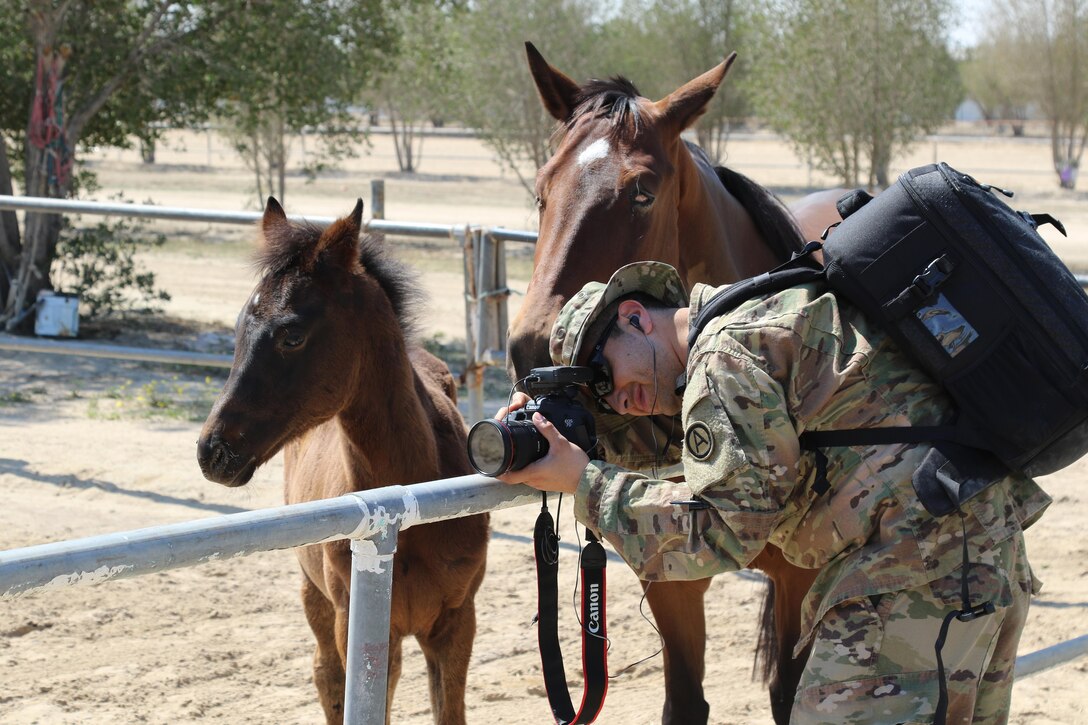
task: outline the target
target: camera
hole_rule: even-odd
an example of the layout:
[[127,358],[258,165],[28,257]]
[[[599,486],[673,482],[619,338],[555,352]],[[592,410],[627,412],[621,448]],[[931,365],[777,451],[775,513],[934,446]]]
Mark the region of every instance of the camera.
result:
[[501,420],[487,419],[475,423],[468,434],[468,454],[472,467],[481,474],[492,477],[523,468],[547,454],[549,447],[548,442],[532,423],[532,414],[538,411],[550,422],[557,427],[562,435],[588,453],[596,443],[595,423],[591,413],[577,401],[578,386],[592,382],[594,374],[592,368],[577,366],[553,366],[532,369],[524,381],[525,391],[534,398],[522,408],[511,412]]

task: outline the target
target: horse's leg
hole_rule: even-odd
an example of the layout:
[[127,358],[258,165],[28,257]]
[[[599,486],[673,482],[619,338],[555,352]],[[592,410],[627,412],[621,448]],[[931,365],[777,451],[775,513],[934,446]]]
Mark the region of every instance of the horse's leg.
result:
[[326,721],[329,725],[342,723],[344,718],[345,674],[342,658],[337,646],[335,634],[336,622],[336,613],[332,604],[304,573],[301,594],[306,617],[316,639],[316,644],[313,662],[314,683],[318,693],[319,700],[325,713]]
[[706,636],[703,598],[711,579],[693,581],[676,581],[643,583],[647,599],[664,644],[664,663],[666,696],[662,719],[663,724],[699,725],[708,722],[709,706],[705,700],[702,685],[705,669],[705,657]]
[[476,628],[476,619],[473,599],[469,598],[460,608],[444,610],[429,631],[417,636],[426,660],[433,717],[437,725],[462,725],[466,722],[465,703],[468,670]]
[[402,637],[391,633],[388,654],[387,686],[386,701],[386,714],[385,721],[386,725],[391,725],[391,715],[394,693],[402,671]]
[[819,570],[799,568],[788,562],[777,547],[768,546],[752,561],[752,567],[762,569],[770,578],[764,608],[759,639],[765,660],[764,675],[768,682],[772,715],[776,725],[787,725],[800,678],[808,657],[807,649],[795,658],[792,652],[800,636],[800,620],[801,604]]

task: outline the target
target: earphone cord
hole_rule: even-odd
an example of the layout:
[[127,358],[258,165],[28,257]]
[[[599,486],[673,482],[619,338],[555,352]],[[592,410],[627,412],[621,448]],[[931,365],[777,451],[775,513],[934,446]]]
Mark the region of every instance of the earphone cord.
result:
[[[656,365],[656,349],[639,325],[633,324],[644,336],[644,340],[650,348],[652,357],[654,388],[654,393],[652,401],[650,414],[653,415],[658,398],[658,385]],[[655,458],[655,464],[651,470],[654,479],[658,477],[657,469],[660,463],[662,453],[657,440],[655,427],[651,421],[650,429]]]

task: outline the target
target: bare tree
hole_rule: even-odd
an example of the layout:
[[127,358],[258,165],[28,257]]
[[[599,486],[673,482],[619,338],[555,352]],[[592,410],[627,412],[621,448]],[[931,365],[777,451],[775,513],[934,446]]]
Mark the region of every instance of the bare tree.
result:
[[1025,85],[1022,73],[1008,67],[1007,63],[1011,50],[1008,38],[992,37],[984,40],[968,51],[966,59],[960,64],[960,70],[967,95],[977,103],[985,120],[991,124],[1009,122],[1014,136],[1022,136],[1031,101],[1029,88]]
[[443,119],[457,100],[453,87],[453,49],[450,38],[455,18],[462,11],[457,5],[425,0],[414,0],[397,4],[391,12],[392,23],[397,31],[397,45],[390,57],[389,67],[376,76],[373,89],[363,95],[373,106],[384,111],[390,123],[399,169],[404,172],[415,172],[421,163],[424,138],[423,129],[427,123]]
[[1060,186],[1069,189],[1075,188],[1079,167],[1088,137],[1088,2],[1084,0],[999,0],[989,28],[990,42],[1009,49],[1001,64],[1003,69],[1019,81],[1047,120],[1050,128],[1052,161]]

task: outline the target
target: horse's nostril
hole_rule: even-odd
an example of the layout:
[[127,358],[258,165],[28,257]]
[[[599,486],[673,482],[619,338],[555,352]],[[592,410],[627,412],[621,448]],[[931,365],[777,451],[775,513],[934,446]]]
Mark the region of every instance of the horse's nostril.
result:
[[213,448],[210,463],[212,470],[222,472],[236,456],[230,448],[225,442],[220,441],[215,444]]
[[217,436],[198,441],[198,459],[204,473],[219,476],[223,475],[233,461],[237,456],[226,442]]
[[214,471],[222,468],[226,455],[223,444],[218,444],[213,448],[210,464]]

